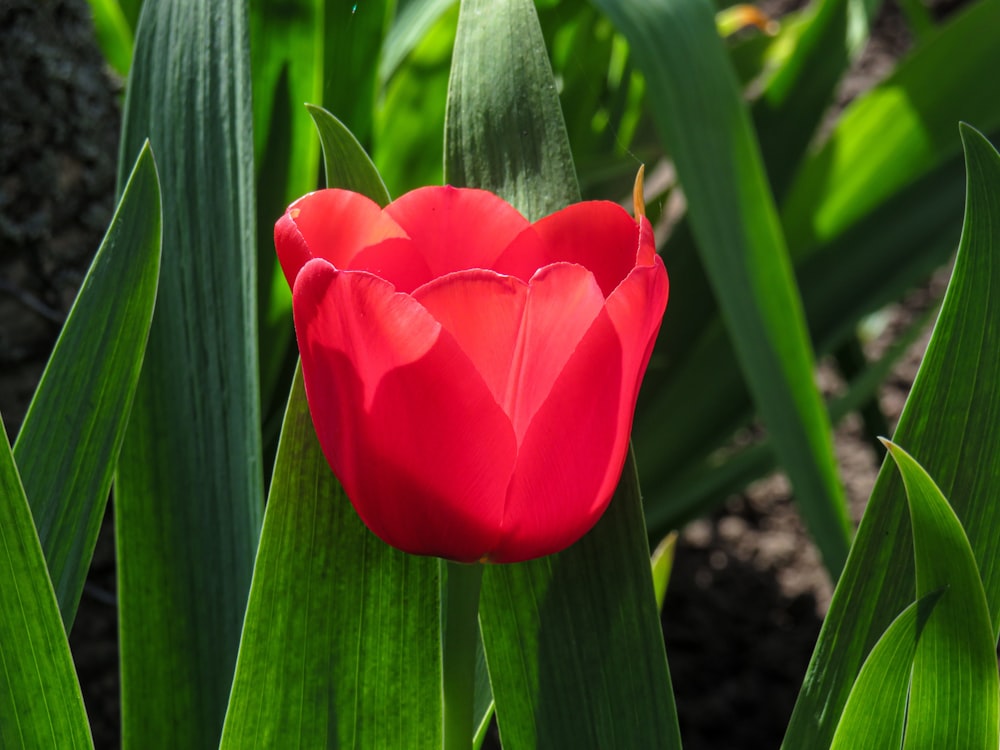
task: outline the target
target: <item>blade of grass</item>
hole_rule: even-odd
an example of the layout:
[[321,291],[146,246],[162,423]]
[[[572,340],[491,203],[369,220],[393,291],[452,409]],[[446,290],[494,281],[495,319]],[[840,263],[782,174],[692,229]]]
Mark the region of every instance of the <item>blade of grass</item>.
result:
[[160,267],[161,223],[160,192],[153,154],[146,143],[139,154],[110,225],[56,343],[16,441],[14,449],[67,633],[72,625],[103,518],[115,466],[123,442],[142,363],[152,317]]

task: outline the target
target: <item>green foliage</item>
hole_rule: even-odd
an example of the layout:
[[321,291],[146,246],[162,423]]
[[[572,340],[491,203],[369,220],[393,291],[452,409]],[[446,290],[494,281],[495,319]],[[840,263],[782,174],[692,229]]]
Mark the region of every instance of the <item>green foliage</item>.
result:
[[[253,746],[441,747],[443,579],[438,563],[392,551],[363,528],[316,444],[295,362],[288,288],[273,255],[271,228],[289,202],[319,185],[320,143],[328,185],[363,191],[384,206],[392,193],[443,181],[492,189],[534,219],[586,197],[624,197],[640,161],[649,162],[649,217],[657,219],[673,293],[633,427],[640,478],[631,455],[610,511],[578,545],[544,560],[485,569],[480,606],[481,641],[461,645],[473,703],[473,745],[479,747],[494,709],[507,747],[680,747],[677,720],[657,613],[669,573],[660,555],[651,576],[646,525],[656,538],[776,465],[787,471],[825,561],[839,583],[786,737],[785,747],[998,746],[996,640],[1000,627],[1000,562],[991,550],[1000,525],[996,504],[999,334],[1000,157],[979,133],[964,126],[965,170],[954,125],[962,117],[991,135],[1000,134],[1000,99],[994,95],[1000,0],[979,0],[937,27],[916,2],[904,2],[918,41],[885,82],[853,101],[829,129],[825,117],[843,75],[866,41],[878,0],[820,0],[783,22],[777,37],[723,44],[707,5],[697,0],[549,0],[251,1],[248,5],[182,0],[141,0],[90,0],[100,41],[112,66],[130,75],[120,165],[122,203],[57,346],[12,454],[0,451],[0,746],[90,747],[90,736],[66,642],[120,449],[116,493],[124,747]],[[873,395],[905,341],[879,361],[845,366],[847,393],[824,405],[813,381],[813,353],[857,353],[858,323],[947,261],[962,223],[962,192],[968,193],[960,252],[933,339],[893,440],[920,458],[938,485],[899,448],[891,448],[901,474],[884,466],[852,548],[832,455],[829,425],[854,408],[879,418]],[[736,450],[731,438],[759,418],[767,437]],[[160,195],[147,137],[161,163],[163,256],[158,290]],[[263,530],[260,526],[272,444],[278,446]]]
[[288,404],[272,481],[222,743],[222,748],[329,747],[441,747],[440,643],[437,560],[407,555],[382,543],[364,526],[333,476],[316,439],[300,374],[298,370]]
[[149,332],[159,275],[161,234],[160,192],[153,156],[147,143],[142,149],[123,192],[119,206],[58,339],[16,441],[14,451],[66,629],[72,626],[108,499],[114,468],[124,437]]
[[[964,229],[948,293],[921,368],[892,440],[918,455],[951,503],[967,534],[985,592],[995,642],[1000,612],[1000,564],[994,553],[995,531],[1000,525],[997,505],[992,500],[1000,454],[996,441],[988,439],[1000,421],[1000,398],[994,385],[1000,377],[1000,333],[990,321],[996,320],[1000,274],[997,251],[1000,240],[1000,156],[980,134],[963,126],[968,176],[968,195]],[[824,746],[829,743],[861,664],[892,620],[915,598],[913,548],[904,506],[904,488],[891,467],[883,466],[860,526],[847,565],[837,587],[783,745],[789,748]]]
[[898,445],[886,444],[902,476],[912,522],[916,588],[918,598],[946,589],[937,607],[937,615],[929,620],[917,646],[910,685],[904,747],[923,748],[953,744],[966,748],[996,748],[1000,742],[1000,680],[997,669],[996,644],[986,596],[971,547],[960,522],[939,489],[923,468]]
[[0,420],[0,551],[0,636],[0,746],[36,750],[54,747],[93,748],[89,726],[58,606],[46,568],[46,564],[6,434]]
[[253,141],[247,22],[242,4],[165,0],[145,5],[136,35],[136,48],[126,101],[121,153],[130,160],[147,137],[159,160],[163,202],[163,258],[157,302],[142,372],[118,466],[115,497],[124,748],[205,748],[217,746],[230,688],[263,510],[263,489],[256,335]]

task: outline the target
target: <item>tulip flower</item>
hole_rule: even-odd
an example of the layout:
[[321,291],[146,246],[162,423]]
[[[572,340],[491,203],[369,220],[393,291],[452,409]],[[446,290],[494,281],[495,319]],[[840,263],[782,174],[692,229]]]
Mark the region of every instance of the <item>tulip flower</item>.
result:
[[407,552],[462,561],[517,562],[560,551],[583,536],[604,513],[623,469],[637,394],[667,303],[668,279],[647,220],[609,202],[579,202],[532,224],[507,202],[484,190],[422,187],[381,208],[363,195],[332,188],[311,193],[292,204],[275,226],[275,243],[281,267],[293,291],[293,311],[308,404],[323,453],[364,523],[384,541]]

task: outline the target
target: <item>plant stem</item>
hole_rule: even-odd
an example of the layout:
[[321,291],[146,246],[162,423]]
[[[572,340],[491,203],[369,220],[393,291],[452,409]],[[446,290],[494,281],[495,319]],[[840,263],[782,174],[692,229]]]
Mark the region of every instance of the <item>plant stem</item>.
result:
[[479,637],[478,624],[478,610],[483,564],[465,564],[448,561],[445,566],[447,572],[445,614],[443,625],[444,750],[470,750],[473,736],[473,706],[477,641]]

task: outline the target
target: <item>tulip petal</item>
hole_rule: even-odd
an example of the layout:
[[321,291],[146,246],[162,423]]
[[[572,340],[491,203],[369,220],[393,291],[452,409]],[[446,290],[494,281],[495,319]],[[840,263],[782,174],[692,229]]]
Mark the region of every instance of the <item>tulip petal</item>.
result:
[[314,259],[300,271],[294,290],[294,313],[310,410],[324,454],[366,525],[387,543],[415,554],[435,555],[465,561],[477,560],[497,543],[505,494],[515,457],[515,440],[508,420],[453,337],[410,296],[396,292],[390,283],[366,273],[339,271],[324,261]]
[[618,482],[625,459],[639,387],[658,333],[669,293],[669,281],[661,259],[653,253],[650,265],[635,267],[608,299],[604,310],[582,340],[551,389],[551,395],[538,410],[519,445],[518,461],[508,494],[500,545],[488,555],[494,562],[512,562],[563,549],[588,531],[604,512]]
[[[524,278],[526,273],[529,278],[534,270],[556,262],[577,263],[589,269],[594,275],[605,297],[609,296],[636,264],[639,233],[637,222],[619,205],[606,201],[590,201],[572,205],[534,223],[529,231],[523,232],[496,261],[495,270]],[[650,232],[649,239],[651,247],[655,251]]]
[[558,551],[572,544],[591,528],[605,510],[624,462],[631,412],[621,403],[622,353],[617,334],[608,314],[601,313],[552,387],[550,395],[536,413],[519,447],[518,461],[508,491],[500,543],[488,555],[493,562],[515,562]]
[[637,266],[608,299],[606,308],[622,344],[624,373],[622,398],[630,410],[634,409],[635,400],[658,334],[669,295],[669,281],[662,260],[654,254],[651,265]]
[[290,287],[294,286],[295,277],[304,264],[313,258],[324,258],[339,269],[349,268],[354,257],[359,251],[386,238],[404,236],[404,231],[389,217],[384,215],[380,207],[364,195],[340,189],[325,189],[308,194],[291,205],[275,225],[275,244],[280,263]]
[[512,422],[519,444],[537,409],[548,396],[557,377],[604,306],[604,298],[591,273],[582,266],[560,263],[539,270],[527,285],[517,279],[485,271],[458,272],[436,280],[416,290],[413,295],[454,338],[468,356]]
[[537,411],[553,390],[555,382],[604,307],[604,298],[591,272],[582,266],[565,263],[557,263],[541,269],[531,279],[525,313],[513,362],[504,405],[510,417],[520,446],[525,434]]
[[[461,270],[478,268],[490,270],[504,249],[530,224],[515,208],[494,194],[482,190],[446,186],[420,188],[404,195],[386,207],[385,214],[393,219],[413,241],[414,250],[422,257],[431,271],[428,280]],[[521,279],[527,281],[537,267]]]
[[503,405],[519,333],[523,324],[525,307],[528,297],[528,284],[518,279],[486,270],[472,270],[451,274],[421,287],[412,295],[455,339],[458,345],[467,355],[483,379],[498,404]]

